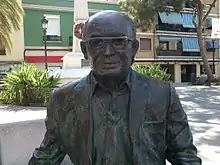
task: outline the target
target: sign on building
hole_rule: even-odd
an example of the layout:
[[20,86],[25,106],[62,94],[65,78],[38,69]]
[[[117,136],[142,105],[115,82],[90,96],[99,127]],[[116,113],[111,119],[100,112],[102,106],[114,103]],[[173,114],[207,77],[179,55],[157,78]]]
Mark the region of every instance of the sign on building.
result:
[[216,39],[220,39],[220,19],[218,18],[212,18],[212,31],[211,38]]

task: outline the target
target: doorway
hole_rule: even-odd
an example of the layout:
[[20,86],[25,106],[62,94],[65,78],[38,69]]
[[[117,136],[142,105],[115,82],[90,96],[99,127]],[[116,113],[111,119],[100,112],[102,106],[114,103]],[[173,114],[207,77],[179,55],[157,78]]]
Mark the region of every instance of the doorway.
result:
[[191,82],[192,80],[192,74],[194,74],[196,78],[196,65],[181,65],[181,82]]

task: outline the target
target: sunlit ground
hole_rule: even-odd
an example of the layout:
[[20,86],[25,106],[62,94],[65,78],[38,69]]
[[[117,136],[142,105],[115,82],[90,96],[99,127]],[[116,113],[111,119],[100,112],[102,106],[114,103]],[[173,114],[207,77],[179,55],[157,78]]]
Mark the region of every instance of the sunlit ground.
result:
[[18,122],[27,121],[42,119],[44,119],[46,117],[46,113],[45,108],[39,107],[30,108],[26,107],[7,106],[6,106],[1,106],[0,109],[0,124],[5,124]]
[[220,160],[220,87],[200,87],[180,87],[176,88],[181,100],[183,106],[188,116],[188,118],[193,134],[194,138],[194,142],[197,147],[199,152],[199,156],[203,159],[203,165],[215,165],[219,164]]

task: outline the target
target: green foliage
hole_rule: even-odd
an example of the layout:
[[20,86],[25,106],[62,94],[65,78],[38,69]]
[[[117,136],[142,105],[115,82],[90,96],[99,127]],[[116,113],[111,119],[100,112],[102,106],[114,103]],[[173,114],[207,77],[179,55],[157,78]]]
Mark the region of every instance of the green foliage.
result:
[[31,105],[35,105],[42,106],[46,105],[46,104],[50,98],[50,96],[52,89],[57,87],[60,83],[60,76],[58,75],[55,77],[49,77],[47,71],[45,70],[43,71],[38,69],[33,65],[28,65],[24,63],[22,65],[18,67],[13,67],[12,65],[12,72],[7,75],[3,80],[3,90],[0,94],[0,101],[5,104],[26,105],[24,106]]
[[11,34],[14,31],[16,31],[20,29],[22,22],[24,11],[23,12],[22,4],[20,0],[1,0],[0,5],[0,43],[2,43],[6,49],[7,48],[10,51],[12,47]]
[[159,64],[155,63],[148,65],[138,65],[136,64],[132,66],[132,69],[139,73],[143,75],[148,75],[153,77],[157,79],[159,79],[165,81],[170,81],[170,79],[171,75],[169,74],[167,74],[167,69],[165,69],[161,68]]
[[[155,17],[158,13],[159,12],[166,12],[168,13],[173,10],[178,11],[182,9],[183,3],[186,0],[120,0],[119,3],[120,7],[121,5],[122,10],[126,11],[134,20],[138,28],[139,26],[144,31],[148,30],[153,27],[151,26],[154,24],[155,18]],[[167,8],[167,6],[173,6],[173,8]]]

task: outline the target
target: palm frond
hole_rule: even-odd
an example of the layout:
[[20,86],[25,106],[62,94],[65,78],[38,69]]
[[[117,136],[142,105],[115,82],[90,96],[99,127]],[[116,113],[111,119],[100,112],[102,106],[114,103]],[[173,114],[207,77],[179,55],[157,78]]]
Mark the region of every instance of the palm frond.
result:
[[10,51],[12,47],[12,42],[11,35],[13,31],[16,31],[20,29],[23,17],[24,12],[22,7],[22,3],[21,0],[1,0],[0,7],[0,41],[3,45],[6,48]]

